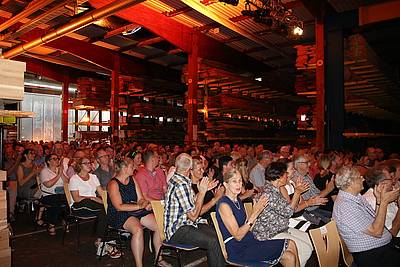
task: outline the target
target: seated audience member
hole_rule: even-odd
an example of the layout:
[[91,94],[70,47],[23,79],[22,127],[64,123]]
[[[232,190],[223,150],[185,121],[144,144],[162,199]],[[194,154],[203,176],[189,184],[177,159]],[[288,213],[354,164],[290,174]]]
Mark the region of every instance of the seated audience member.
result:
[[[48,232],[51,236],[56,234],[55,226],[68,204],[65,196],[64,191],[63,185],[66,178],[63,173],[63,167],[60,160],[56,154],[50,154],[45,157],[45,161],[46,167],[41,170],[40,174],[41,188],[42,195],[41,202],[49,207],[46,208],[48,227]],[[40,225],[44,222],[40,220],[41,221],[36,222]]]
[[[319,173],[316,174],[313,181],[316,187],[321,191],[323,191],[326,187],[329,182],[333,179],[334,174],[330,171],[331,164],[331,160],[329,156],[327,155],[321,155],[318,161]],[[330,211],[334,210],[333,209],[334,200],[336,197],[338,192],[337,188],[335,188],[325,197],[329,200],[328,201],[325,206],[321,206],[321,208]]]
[[109,157],[109,155],[103,148],[99,148],[96,152],[96,159],[99,165],[95,171],[93,172],[97,177],[99,179],[100,185],[104,188],[106,188],[109,182],[113,177],[114,176],[114,172],[111,167],[111,161]]
[[398,159],[389,159],[384,162],[384,165],[387,166],[391,179],[392,177],[393,184],[396,188],[400,187],[400,160]]
[[307,183],[310,185],[310,189],[306,192],[302,194],[302,198],[306,206],[307,206],[306,211],[303,215],[305,218],[318,225],[320,220],[321,221],[327,224],[330,220],[331,216],[331,212],[322,209],[317,206],[313,206],[309,205],[308,200],[318,196],[322,198],[326,197],[329,193],[333,191],[335,187],[334,180],[333,178],[328,184],[327,182],[326,187],[322,192],[317,188],[309,174],[309,161],[307,155],[302,154],[298,156],[294,159],[294,168],[295,170],[291,178],[295,183],[299,180]]
[[69,160],[67,172],[66,170],[66,176],[70,178],[74,175],[76,174],[75,167],[78,161],[80,161],[84,158],[87,157],[82,149],[79,149],[78,151],[77,149],[73,156],[73,158]]
[[[98,249],[97,252],[100,253],[101,247],[101,237],[104,236],[106,227],[107,220],[102,198],[96,196],[96,192],[100,195],[100,190],[102,190],[100,183],[95,174],[88,173],[92,171],[92,164],[88,158],[85,157],[76,161],[75,168],[75,173],[70,179],[69,186],[74,204],[71,206],[72,214],[80,216],[97,216],[97,221],[96,234],[97,238],[95,244]],[[112,257],[117,257],[116,253],[110,252]]]
[[[336,222],[339,233],[353,257],[356,265],[364,267],[375,266],[398,266],[400,261],[400,253],[392,241],[392,235],[384,226],[387,208],[389,203],[399,198],[399,189],[388,192],[384,185],[376,186],[375,193],[377,200],[377,207],[375,211],[360,194],[363,188],[363,178],[356,168],[348,167],[344,167],[337,172],[335,181],[339,189],[339,193],[335,202],[333,212],[333,218]],[[398,213],[393,224],[399,223],[400,217]]]
[[41,169],[34,164],[35,154],[34,149],[25,149],[22,154],[21,160],[16,172],[18,184],[17,195],[20,198],[24,198],[28,199],[36,196],[38,191],[36,177],[40,173]]
[[228,170],[224,175],[224,185],[226,189],[225,196],[221,198],[217,205],[217,219],[224,241],[229,259],[233,261],[250,262],[266,262],[271,265],[277,264],[279,262],[284,266],[299,266],[299,260],[296,245],[292,240],[280,239],[261,241],[256,240],[250,230],[259,215],[267,205],[268,201],[267,197],[262,197],[254,204],[252,213],[247,219],[243,204],[238,197],[241,191],[242,185],[242,178],[237,170],[232,168]]
[[[152,238],[155,250],[155,255],[157,255],[161,245],[161,241],[156,222],[154,216],[151,211],[151,203],[142,197],[141,191],[139,186],[132,177],[134,169],[133,162],[130,160],[116,160],[115,163],[116,174],[115,178],[112,178],[107,187],[109,196],[108,201],[108,210],[107,215],[109,224],[113,227],[119,229],[124,229],[128,231],[132,234],[131,245],[131,249],[135,259],[135,266],[139,267],[143,266],[144,239],[143,226],[154,232],[154,234]],[[160,266],[166,266],[165,261],[159,262]]]
[[265,182],[265,168],[272,162],[272,158],[273,156],[271,152],[267,150],[265,150],[260,153],[257,156],[258,163],[253,168],[250,173],[250,180],[253,184],[255,187],[260,188],[264,186]]
[[4,167],[7,172],[7,189],[8,197],[9,217],[11,222],[15,221],[15,210],[17,195],[18,182],[17,181],[17,170],[20,164],[22,158],[22,154],[24,150],[23,146],[15,142],[12,146],[5,146],[5,156]]
[[135,176],[137,173],[139,169],[142,165],[142,154],[139,150],[135,150],[132,152],[128,152],[130,153],[126,156],[131,159],[132,159],[133,163],[133,169],[134,167],[133,175]]
[[176,173],[168,180],[168,188],[165,200],[164,229],[167,241],[172,243],[193,245],[207,250],[207,256],[208,266],[218,267],[225,266],[225,263],[216,234],[208,225],[200,222],[199,216],[202,208],[204,197],[208,189],[209,181],[208,177],[204,177],[201,181],[198,187],[199,192],[196,198],[191,187],[190,171],[192,167],[192,159],[187,153],[182,153],[175,159]]
[[280,162],[273,162],[266,168],[265,175],[266,182],[265,185],[261,190],[260,196],[265,196],[268,200],[268,205],[260,214],[254,224],[252,231],[256,239],[262,241],[272,239],[286,238],[294,241],[297,246],[301,266],[304,266],[311,255],[313,247],[307,233],[294,228],[289,227],[289,220],[296,209],[302,193],[308,190],[309,185],[300,181],[295,185],[295,192],[290,202],[280,193],[280,188],[285,186],[288,182],[287,164]]
[[236,161],[236,166],[241,175],[242,179],[243,179],[242,184],[242,190],[240,195],[240,199],[244,202],[252,202],[252,199],[254,195],[258,190],[258,189],[254,187],[254,186],[250,180],[247,163],[247,161],[245,158],[241,158]]
[[[204,197],[202,208],[200,214],[201,217],[211,221],[210,213],[215,211],[215,206],[219,199],[223,196],[224,192],[224,188],[222,184],[219,184],[219,186],[213,190],[208,190]],[[192,169],[190,177],[192,184],[192,188],[196,195],[200,192],[198,188],[200,183],[203,178],[204,168],[203,170],[203,165],[202,161],[200,157],[192,157]],[[215,188],[219,181],[215,180],[208,185]],[[212,179],[209,177],[210,181]]]
[[[387,169],[388,168],[384,166],[379,166],[381,167],[376,167],[368,170],[364,176],[366,181],[366,183],[369,189],[362,195],[365,199],[370,205],[374,210],[377,210],[377,199],[374,193],[374,188],[379,186],[384,187],[389,191],[393,190],[393,182]],[[400,228],[400,224],[392,224],[395,219],[398,212],[398,207],[396,202],[392,202],[388,204],[387,209],[385,223],[385,227],[390,231],[393,236],[400,236],[399,230]]]
[[230,156],[220,156],[218,160],[218,170],[215,174],[214,176],[222,185],[223,181],[223,175],[224,173],[227,169],[232,167],[234,162],[232,157]]
[[163,170],[158,167],[159,161],[158,153],[151,150],[147,150],[143,155],[143,160],[144,166],[139,168],[139,169],[135,176],[135,179],[141,188],[144,199],[149,201],[156,200],[160,200],[164,199],[165,194],[167,186],[166,183],[166,176]]

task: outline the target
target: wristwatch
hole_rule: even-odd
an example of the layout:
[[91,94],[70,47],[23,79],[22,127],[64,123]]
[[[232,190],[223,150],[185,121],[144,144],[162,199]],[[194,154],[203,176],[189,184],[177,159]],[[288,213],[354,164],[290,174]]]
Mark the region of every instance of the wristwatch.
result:
[[245,223],[249,225],[251,227],[252,227],[254,223],[252,223],[249,221],[247,219]]

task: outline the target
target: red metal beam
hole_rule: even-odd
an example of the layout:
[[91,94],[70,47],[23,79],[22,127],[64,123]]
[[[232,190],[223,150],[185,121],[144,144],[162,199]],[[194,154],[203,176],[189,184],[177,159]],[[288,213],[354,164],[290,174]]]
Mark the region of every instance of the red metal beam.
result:
[[[198,45],[198,57],[231,65],[247,71],[260,72],[268,70],[268,67],[264,64],[248,56],[244,55],[238,51],[213,39],[212,38],[174,20],[165,16],[164,15],[142,5],[136,5],[116,13],[116,15],[128,21],[142,25],[149,30],[185,51],[187,53],[191,53],[191,41],[193,35],[197,35]],[[96,8],[99,8],[113,1],[111,0],[89,0],[90,4]]]
[[362,7],[359,8],[359,24],[360,26],[372,23],[375,23],[387,20],[395,19],[400,17],[400,0],[391,1]]
[[[143,60],[131,57],[119,55],[117,52],[87,42],[64,36],[46,44],[46,46],[59,50],[65,51],[91,63],[111,71],[114,69],[113,60],[114,56],[118,56],[120,61],[120,73],[124,75],[137,76],[145,76],[155,78],[168,79],[175,82],[180,81],[180,72]],[[39,29],[35,29],[20,38],[26,41],[29,41],[43,34],[43,31]]]

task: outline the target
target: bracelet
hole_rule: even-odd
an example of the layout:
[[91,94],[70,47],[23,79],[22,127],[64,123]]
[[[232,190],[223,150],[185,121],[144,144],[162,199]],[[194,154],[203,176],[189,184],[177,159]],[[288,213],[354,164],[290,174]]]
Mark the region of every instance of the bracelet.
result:
[[376,206],[378,206],[382,203],[376,203]]

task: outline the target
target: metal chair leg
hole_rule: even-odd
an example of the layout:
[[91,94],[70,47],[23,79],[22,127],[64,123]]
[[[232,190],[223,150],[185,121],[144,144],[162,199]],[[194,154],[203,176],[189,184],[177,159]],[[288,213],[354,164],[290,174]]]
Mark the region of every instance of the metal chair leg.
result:
[[77,234],[76,240],[77,252],[81,251],[80,250],[80,236],[79,225],[79,221],[77,218],[76,223],[76,236]]
[[178,265],[178,267],[181,267],[181,263],[179,250],[176,250]]
[[154,267],[157,267],[158,265],[159,259],[163,249],[164,249],[164,248],[163,244],[160,248],[155,261]]

